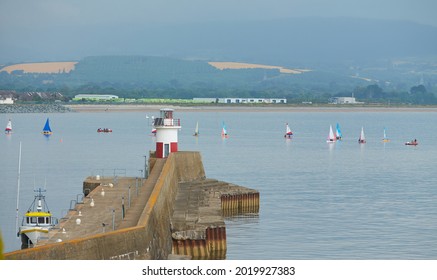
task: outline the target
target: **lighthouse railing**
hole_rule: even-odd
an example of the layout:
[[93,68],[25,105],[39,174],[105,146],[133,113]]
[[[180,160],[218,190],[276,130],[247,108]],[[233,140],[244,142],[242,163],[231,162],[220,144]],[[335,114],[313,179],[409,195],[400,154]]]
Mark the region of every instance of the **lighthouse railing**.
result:
[[180,119],[173,119],[159,118],[155,118],[154,121],[154,125],[155,127],[160,126],[180,126]]

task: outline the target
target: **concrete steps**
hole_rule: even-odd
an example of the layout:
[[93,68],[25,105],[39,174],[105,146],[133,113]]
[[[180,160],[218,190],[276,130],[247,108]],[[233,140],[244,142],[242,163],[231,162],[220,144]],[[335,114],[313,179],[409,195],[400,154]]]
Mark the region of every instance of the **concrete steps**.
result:
[[131,204],[131,208],[127,209],[125,218],[120,223],[119,229],[132,227],[137,225],[138,221],[146,205],[152,191],[161,173],[163,167],[165,163],[165,159],[158,159],[155,164],[143,186],[141,187],[139,195],[135,200],[133,204]]

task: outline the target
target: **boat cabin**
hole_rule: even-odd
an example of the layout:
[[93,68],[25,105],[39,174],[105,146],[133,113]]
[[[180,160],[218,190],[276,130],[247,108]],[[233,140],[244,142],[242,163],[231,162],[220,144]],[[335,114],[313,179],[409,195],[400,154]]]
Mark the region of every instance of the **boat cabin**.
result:
[[52,226],[55,219],[53,219],[51,213],[49,212],[27,212],[23,218],[23,220],[22,225],[37,226]]

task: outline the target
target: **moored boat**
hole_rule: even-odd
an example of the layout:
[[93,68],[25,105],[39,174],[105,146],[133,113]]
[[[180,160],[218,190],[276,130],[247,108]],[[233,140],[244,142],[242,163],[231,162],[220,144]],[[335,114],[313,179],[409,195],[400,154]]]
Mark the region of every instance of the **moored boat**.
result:
[[38,194],[36,194],[34,200],[24,215],[21,226],[19,227],[18,236],[21,236],[21,240],[22,244],[21,248],[23,249],[35,246],[39,241],[48,238],[49,230],[53,228],[58,222],[57,218],[53,217],[49,210],[43,194],[45,191],[40,188],[34,191]]

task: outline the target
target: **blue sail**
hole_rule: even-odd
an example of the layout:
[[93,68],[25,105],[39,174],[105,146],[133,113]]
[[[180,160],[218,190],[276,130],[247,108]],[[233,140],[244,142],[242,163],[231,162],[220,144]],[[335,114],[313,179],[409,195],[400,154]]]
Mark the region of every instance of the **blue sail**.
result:
[[339,141],[342,137],[342,135],[339,124],[338,122],[336,125],[336,137]]
[[49,118],[47,118],[45,125],[43,129],[43,134],[48,135],[52,134],[52,130],[51,130],[49,122]]
[[221,134],[223,138],[224,137],[227,138],[228,136],[226,128],[224,121],[223,120],[222,126],[222,130]]

